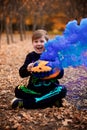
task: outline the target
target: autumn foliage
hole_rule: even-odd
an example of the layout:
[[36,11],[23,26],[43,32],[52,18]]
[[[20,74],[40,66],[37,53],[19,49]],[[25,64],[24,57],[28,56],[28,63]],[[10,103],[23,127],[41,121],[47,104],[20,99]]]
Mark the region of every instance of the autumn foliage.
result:
[[65,69],[65,73],[64,77],[60,80],[60,83],[66,86],[68,91],[65,99],[63,99],[63,107],[59,108],[58,108],[54,106],[51,108],[41,109],[29,110],[23,109],[19,109],[13,110],[11,107],[11,100],[15,97],[14,92],[15,86],[23,84],[27,85],[27,78],[21,79],[18,72],[19,67],[23,64],[25,57],[27,53],[33,50],[30,39],[31,35],[29,33],[28,39],[24,40],[25,41],[20,41],[19,35],[14,35],[15,41],[15,43],[11,43],[10,45],[7,45],[5,41],[5,35],[2,36],[2,45],[0,49],[0,129],[3,130],[37,130],[35,129],[42,130],[86,130],[87,126],[87,69],[83,67],[72,68],[72,67]]

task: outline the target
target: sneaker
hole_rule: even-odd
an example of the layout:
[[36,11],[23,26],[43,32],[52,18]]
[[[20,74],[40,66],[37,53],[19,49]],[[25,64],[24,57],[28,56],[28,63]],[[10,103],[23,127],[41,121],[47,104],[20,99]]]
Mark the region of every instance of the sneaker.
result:
[[23,100],[18,98],[14,98],[11,102],[12,108],[15,109],[18,107],[19,108],[23,108]]
[[54,105],[54,106],[59,107],[63,107],[62,100],[57,100]]

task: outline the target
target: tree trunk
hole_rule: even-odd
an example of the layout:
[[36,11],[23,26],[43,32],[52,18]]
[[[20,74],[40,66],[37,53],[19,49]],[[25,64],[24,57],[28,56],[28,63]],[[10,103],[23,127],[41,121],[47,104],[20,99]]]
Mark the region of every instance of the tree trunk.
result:
[[35,31],[37,27],[37,16],[38,15],[34,14],[33,19],[33,31]]
[[22,17],[20,14],[20,20],[19,25],[20,29],[19,27],[20,35],[20,40],[23,41],[23,24],[22,20],[23,22]]
[[0,28],[0,49],[1,47],[1,39],[3,28],[3,23],[1,19]]
[[4,16],[5,24],[6,36],[7,40],[7,44],[10,44],[9,33],[9,17]]
[[7,23],[6,25],[6,34],[7,40],[7,44],[10,44],[9,35],[9,28]]
[[6,33],[7,40],[7,44],[10,44],[9,33],[9,24],[5,23]]
[[13,38],[13,34],[12,25],[12,16],[10,16],[10,21],[9,25],[10,31],[11,42],[13,43],[14,42]]
[[23,29],[24,39],[26,39],[26,28],[23,20]]

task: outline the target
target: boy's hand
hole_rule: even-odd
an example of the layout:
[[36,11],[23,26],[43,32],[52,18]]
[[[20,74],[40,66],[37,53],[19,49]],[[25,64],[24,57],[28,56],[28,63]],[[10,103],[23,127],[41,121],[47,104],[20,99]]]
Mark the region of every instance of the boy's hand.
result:
[[34,65],[34,63],[31,63],[27,66],[27,70],[31,72],[31,70]]

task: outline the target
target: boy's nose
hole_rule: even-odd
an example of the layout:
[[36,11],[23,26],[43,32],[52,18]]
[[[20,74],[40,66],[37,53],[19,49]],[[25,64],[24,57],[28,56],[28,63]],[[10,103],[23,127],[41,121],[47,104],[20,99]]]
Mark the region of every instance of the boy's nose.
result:
[[42,43],[39,42],[36,44],[40,45]]

